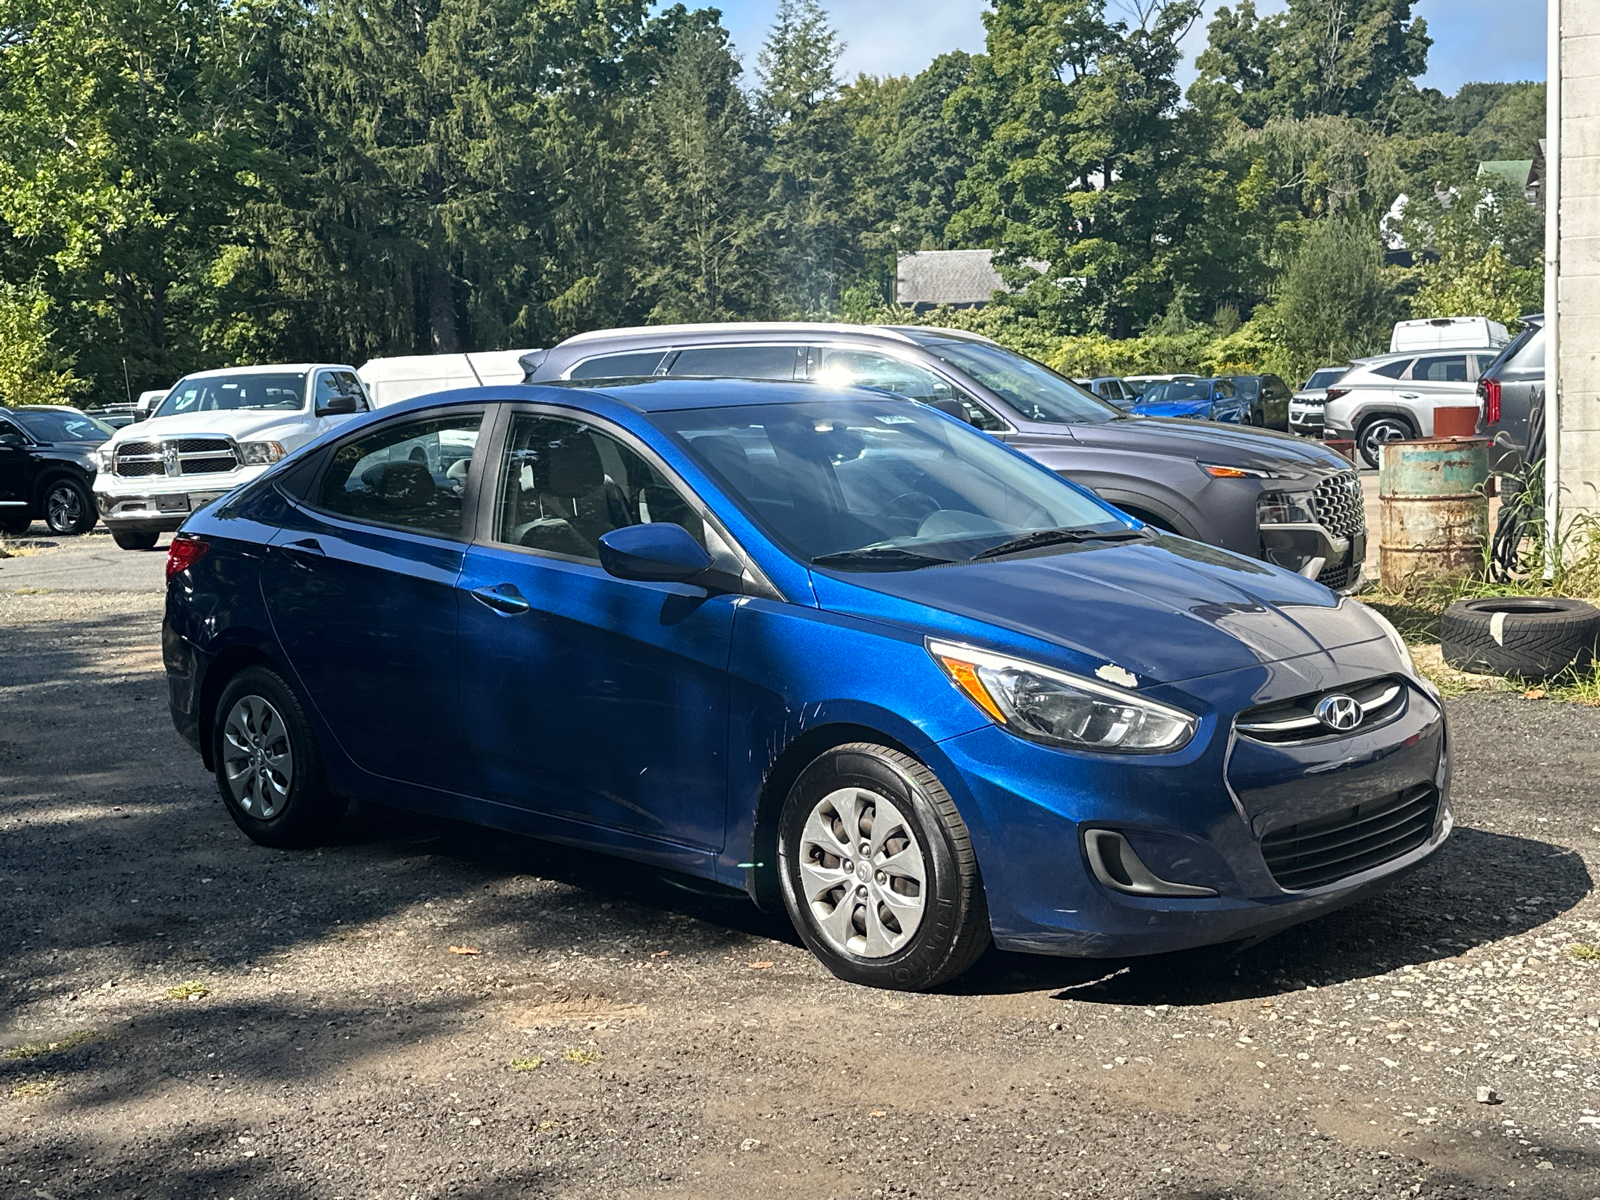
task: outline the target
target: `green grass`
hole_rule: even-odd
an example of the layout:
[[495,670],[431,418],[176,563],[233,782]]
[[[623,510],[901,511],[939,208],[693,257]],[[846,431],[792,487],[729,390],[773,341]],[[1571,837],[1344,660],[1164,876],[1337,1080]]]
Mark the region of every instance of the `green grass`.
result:
[[563,1051],[561,1056],[564,1061],[577,1065],[592,1065],[598,1063],[603,1056],[599,1051],[585,1048],[571,1048]]
[[210,989],[204,984],[198,981],[192,980],[169,988],[164,993],[167,998],[173,1000],[188,1000],[192,998],[202,998],[210,994]]
[[1579,961],[1600,961],[1600,948],[1584,943],[1574,943],[1564,947],[1564,952],[1569,957]]
[[23,1060],[41,1057],[55,1053],[62,1053],[99,1038],[102,1034],[93,1030],[79,1030],[70,1033],[55,1041],[45,1041],[39,1040],[27,1042],[6,1049],[3,1053],[4,1058],[10,1060]]
[[511,1059],[509,1066],[511,1070],[518,1072],[529,1072],[539,1069],[546,1061],[540,1057],[529,1056]]

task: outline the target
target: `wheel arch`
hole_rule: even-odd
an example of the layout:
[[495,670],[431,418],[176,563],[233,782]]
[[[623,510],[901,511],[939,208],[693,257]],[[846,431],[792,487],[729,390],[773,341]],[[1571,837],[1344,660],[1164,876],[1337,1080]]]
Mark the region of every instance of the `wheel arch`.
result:
[[1419,430],[1415,416],[1399,409],[1383,408],[1376,408],[1362,413],[1356,424],[1357,437],[1376,420],[1387,418],[1402,422],[1415,436]]
[[208,666],[202,681],[198,703],[198,724],[202,758],[207,771],[216,769],[212,750],[216,705],[227,684],[243,670],[251,666],[263,666],[280,675],[284,674],[282,666],[255,645],[239,644],[224,649]]
[[44,467],[34,482],[31,502],[36,512],[42,516],[45,496],[51,486],[64,479],[73,481],[81,485],[89,497],[91,504],[95,504],[95,499],[92,481],[81,472],[65,464],[58,463]]

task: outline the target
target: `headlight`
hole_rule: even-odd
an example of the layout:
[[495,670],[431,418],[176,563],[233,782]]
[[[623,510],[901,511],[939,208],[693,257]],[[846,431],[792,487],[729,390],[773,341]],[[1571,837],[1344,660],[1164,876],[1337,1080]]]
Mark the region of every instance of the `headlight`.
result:
[[275,463],[285,457],[286,451],[282,444],[276,441],[260,441],[256,442],[245,442],[240,444],[244,465],[262,465]]
[[1391,622],[1375,609],[1359,601],[1355,601],[1380,628],[1388,639],[1408,672],[1413,675],[1418,674],[1408,648],[1399,632]]
[[1257,501],[1257,525],[1316,524],[1316,519],[1303,499],[1279,492],[1261,494]]
[[1200,462],[1199,466],[1207,474],[1215,478],[1289,479],[1303,478],[1299,473],[1274,471]]
[[1124,690],[1096,683],[1041,665],[956,644],[929,640],[926,647],[956,687],[984,712],[1015,735],[1046,744],[1082,750],[1129,753],[1162,753],[1176,750],[1189,741],[1198,725],[1195,717]]

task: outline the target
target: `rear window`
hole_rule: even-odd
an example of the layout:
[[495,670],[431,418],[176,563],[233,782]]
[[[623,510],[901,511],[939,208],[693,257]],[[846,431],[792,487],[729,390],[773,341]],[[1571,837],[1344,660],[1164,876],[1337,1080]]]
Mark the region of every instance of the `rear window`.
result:
[[1316,370],[1305,386],[1307,390],[1324,389],[1333,385],[1347,372],[1348,367],[1330,367]]
[[567,379],[621,378],[654,375],[665,351],[656,349],[598,356],[581,362],[569,370]]
[[1372,374],[1391,379],[1398,380],[1411,364],[1413,360],[1403,359],[1377,365],[1370,368]]

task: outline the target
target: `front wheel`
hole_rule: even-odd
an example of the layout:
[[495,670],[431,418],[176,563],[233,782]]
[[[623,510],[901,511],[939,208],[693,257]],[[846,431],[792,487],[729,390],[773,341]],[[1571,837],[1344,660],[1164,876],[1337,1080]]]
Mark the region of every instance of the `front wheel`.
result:
[[1363,426],[1358,437],[1358,444],[1361,456],[1366,465],[1373,468],[1380,467],[1382,446],[1391,442],[1411,440],[1415,435],[1409,424],[1401,418],[1390,416],[1382,416],[1373,419]]
[[98,519],[94,498],[83,484],[73,479],[61,479],[51,483],[45,491],[42,507],[46,524],[53,533],[59,535],[75,535],[87,532],[94,527]]
[[278,674],[264,667],[248,667],[233,678],[224,689],[216,707],[212,733],[214,771],[222,799],[238,827],[258,844],[284,848],[309,846],[325,838],[343,815],[343,807],[329,793],[317,742],[298,700]]
[[154,549],[160,536],[158,532],[137,532],[112,530],[112,536],[115,543],[120,549],[144,551]]
[[966,971],[989,945],[987,908],[969,833],[949,795],[931,771],[911,757],[884,747],[859,742],[830,750],[805,769],[787,797],[780,820],[778,853],[782,893],[792,922],[810,950],[839,978],[867,986],[916,991],[934,987]]

